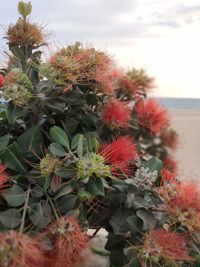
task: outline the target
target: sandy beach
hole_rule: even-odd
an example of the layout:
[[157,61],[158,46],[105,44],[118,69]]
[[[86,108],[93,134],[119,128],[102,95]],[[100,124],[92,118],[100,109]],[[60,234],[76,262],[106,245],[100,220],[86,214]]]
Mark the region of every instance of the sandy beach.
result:
[[175,151],[175,156],[177,160],[179,168],[179,174],[180,178],[186,179],[191,178],[189,179],[194,179],[200,182],[200,173],[199,175],[200,167],[200,110],[170,110],[171,122],[171,126],[178,132],[179,136],[179,146],[176,152]]

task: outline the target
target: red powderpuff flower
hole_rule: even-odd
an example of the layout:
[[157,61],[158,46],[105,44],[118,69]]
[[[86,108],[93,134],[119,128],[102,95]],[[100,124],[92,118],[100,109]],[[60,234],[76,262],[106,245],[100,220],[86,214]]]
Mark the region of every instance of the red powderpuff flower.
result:
[[111,74],[105,73],[100,70],[96,72],[96,81],[99,83],[100,87],[100,91],[101,91],[105,94],[109,95],[113,95],[114,89],[115,89],[114,86],[113,78],[112,78]]
[[159,133],[162,129],[166,127],[168,123],[168,118],[166,110],[159,106],[157,102],[152,99],[148,100],[142,101],[144,100],[138,101],[135,107],[135,111],[137,112],[139,123],[142,126],[148,129],[152,132],[155,133]]
[[164,168],[161,170],[162,181],[165,182],[171,182],[175,181],[175,175],[171,172],[168,170]]
[[129,172],[129,168],[128,168],[131,161],[135,160],[137,156],[137,151],[135,143],[134,143],[130,137],[126,136],[117,139],[112,142],[113,143],[107,144],[102,144],[100,147],[100,154],[105,158],[106,162],[110,164],[111,166],[111,170],[113,174],[118,175],[120,170],[126,174],[130,173]]
[[135,81],[131,79],[127,76],[124,76],[120,78],[119,81],[119,86],[121,90],[127,93],[129,93],[133,95],[137,93],[138,86],[137,85]]
[[47,234],[52,242],[53,246],[53,250],[49,254],[50,262],[51,262],[50,266],[55,267],[64,267],[62,266],[72,267],[75,262],[76,262],[78,257],[83,249],[86,248],[88,240],[86,236],[82,231],[78,223],[74,217],[66,217],[61,218],[50,225],[47,230]]
[[181,209],[182,210],[195,209],[198,211],[200,211],[200,195],[198,191],[198,187],[196,183],[194,182],[183,182],[179,184],[176,184],[174,197],[172,198],[171,199],[170,203],[172,207],[177,207]]
[[3,87],[5,81],[4,76],[0,74],[0,87]]
[[149,251],[148,255],[153,258],[161,260],[163,259],[167,260],[168,259],[178,261],[190,261],[194,259],[190,256],[188,254],[187,242],[184,236],[181,234],[173,232],[168,232],[165,230],[160,228],[160,229],[151,230],[146,236],[145,242],[144,243],[145,248]]
[[0,164],[0,192],[3,188],[4,189],[6,183],[8,183],[10,179],[8,175],[5,171],[6,170],[6,166],[3,166],[5,165]]
[[170,156],[166,156],[163,160],[163,165],[165,169],[175,174],[177,174],[177,164],[175,160]]
[[102,115],[104,123],[114,128],[122,127],[126,127],[128,122],[131,118],[131,110],[123,103],[117,100],[112,100],[112,101],[106,104],[104,108],[104,111]]
[[165,130],[161,133],[161,137],[162,141],[164,144],[165,145],[170,148],[174,150],[176,150],[176,149],[178,145],[178,133],[177,135],[176,131],[169,129],[171,130]]
[[44,256],[44,251],[42,242],[40,241],[36,238],[31,238],[23,234],[13,231],[8,231],[10,232],[0,234],[0,266],[18,267],[21,266],[25,267],[46,266],[46,260]]
[[113,69],[115,70],[112,70],[111,74],[113,78],[118,78],[122,75],[123,71],[118,69]]

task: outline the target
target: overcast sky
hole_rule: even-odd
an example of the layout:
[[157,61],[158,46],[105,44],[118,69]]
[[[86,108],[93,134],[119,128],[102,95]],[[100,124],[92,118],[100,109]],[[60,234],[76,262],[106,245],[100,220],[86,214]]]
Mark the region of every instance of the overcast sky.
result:
[[[132,67],[142,67],[146,68],[149,74],[153,75],[156,79],[157,87],[154,92],[155,95],[164,96],[195,97],[200,97],[200,0],[104,0],[32,0],[33,8],[31,19],[43,25],[47,25],[46,30],[51,33],[48,39],[51,43],[52,47],[59,46],[71,43],[75,41],[80,41],[84,43],[92,43],[98,48],[106,50],[115,55],[116,62],[125,68]],[[0,17],[1,55],[5,49],[5,42],[3,38],[6,26],[11,22],[15,22],[18,17],[17,10],[17,0],[9,0],[0,2]]]

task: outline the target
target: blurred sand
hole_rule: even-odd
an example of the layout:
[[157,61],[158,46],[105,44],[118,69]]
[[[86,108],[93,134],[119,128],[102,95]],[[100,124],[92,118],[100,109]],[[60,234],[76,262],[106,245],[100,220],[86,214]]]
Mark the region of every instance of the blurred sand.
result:
[[187,179],[194,179],[200,182],[200,110],[174,110],[170,111],[171,119],[171,126],[178,132],[180,141],[179,147],[175,153],[175,156],[177,160],[179,168],[179,174],[180,178]]

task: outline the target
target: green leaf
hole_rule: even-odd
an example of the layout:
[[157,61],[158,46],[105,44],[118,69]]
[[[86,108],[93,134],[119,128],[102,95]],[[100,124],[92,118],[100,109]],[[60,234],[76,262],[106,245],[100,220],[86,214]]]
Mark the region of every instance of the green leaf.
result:
[[65,185],[65,186],[61,188],[59,192],[56,194],[55,199],[57,199],[72,192],[73,190],[73,188],[69,185]]
[[85,134],[84,135],[85,139],[86,137],[86,145],[89,152],[97,152],[99,148],[99,142],[98,138],[99,138],[97,133],[95,132],[89,132]]
[[44,213],[41,203],[35,203],[31,205],[28,210],[29,214],[29,217],[33,224],[39,228],[40,229],[42,229],[46,227],[50,222],[50,218],[44,216]]
[[50,150],[53,155],[57,156],[62,157],[66,156],[66,152],[63,147],[59,144],[54,142],[55,143],[51,143],[48,149]]
[[44,194],[42,188],[36,185],[37,186],[32,187],[31,191],[31,195],[35,198],[41,198],[43,195]]
[[150,173],[151,172],[154,172],[156,169],[159,173],[161,171],[162,167],[163,166],[162,161],[155,157],[153,157],[149,159],[145,164],[145,168],[149,168]]
[[77,196],[78,194],[79,198],[84,199],[89,199],[93,198],[93,195],[90,193],[82,189],[80,189],[79,191],[78,189]]
[[19,137],[17,141],[17,142],[24,157],[30,160],[33,160],[33,158],[38,158],[34,155],[41,156],[42,154],[42,148],[41,150],[43,143],[43,138],[42,134],[37,126],[34,126],[30,128],[25,132],[21,135]]
[[6,117],[8,121],[11,125],[14,125],[17,119],[25,116],[27,112],[26,110],[21,107],[16,106],[9,102],[5,105]]
[[56,200],[56,205],[58,209],[61,214],[61,215],[65,215],[69,212],[75,208],[75,205],[78,197],[76,195],[72,194],[68,194],[66,195],[61,197],[57,199]]
[[105,194],[104,186],[103,183],[102,179],[95,177],[93,177],[89,179],[89,181],[86,186],[86,191],[87,191],[94,196],[101,195],[99,196],[104,196]]
[[113,187],[119,190],[119,191],[125,193],[123,192],[127,192],[129,185],[124,181],[119,180],[117,181],[113,180]]
[[143,229],[145,230],[154,229],[157,223],[157,221],[154,217],[152,213],[150,211],[143,209],[141,209],[136,212],[136,213],[139,218],[142,219],[143,223]]
[[53,140],[59,144],[67,148],[69,148],[69,140],[67,135],[64,130],[59,127],[55,126],[50,128],[50,135]]
[[0,152],[4,150],[9,143],[11,136],[10,134],[8,134],[4,135],[4,136],[0,138]]
[[57,175],[65,179],[67,179],[67,180],[72,178],[76,176],[77,171],[75,167],[71,165],[68,165],[70,166],[59,168],[61,169],[58,169],[55,171],[56,175]]
[[129,226],[127,220],[127,219],[133,212],[132,210],[126,209],[120,209],[114,213],[110,221],[110,224],[113,230],[115,235],[122,235],[126,234],[129,230]]
[[26,166],[21,153],[18,145],[16,144],[18,143],[14,143],[12,144],[6,148],[7,149],[0,154],[0,158],[3,164],[4,164],[10,168],[10,169],[21,173],[26,172]]
[[6,211],[0,213],[0,221],[6,228],[13,229],[19,226],[21,222],[21,213],[16,209],[10,209]]
[[71,145],[72,150],[77,153],[77,154],[80,159],[83,155],[83,154],[87,152],[87,139],[81,134],[77,134],[77,136],[76,134],[72,140]]
[[133,215],[129,217],[128,216],[127,220],[131,233],[134,234],[138,231],[140,232],[143,225],[142,221],[137,215]]
[[23,189],[19,186],[17,185],[13,185],[13,186],[2,193],[2,194],[4,198],[11,207],[16,207],[20,206],[24,203],[25,199],[25,193]]

